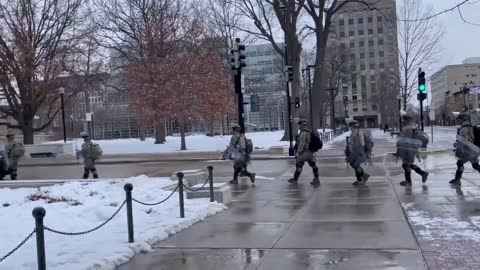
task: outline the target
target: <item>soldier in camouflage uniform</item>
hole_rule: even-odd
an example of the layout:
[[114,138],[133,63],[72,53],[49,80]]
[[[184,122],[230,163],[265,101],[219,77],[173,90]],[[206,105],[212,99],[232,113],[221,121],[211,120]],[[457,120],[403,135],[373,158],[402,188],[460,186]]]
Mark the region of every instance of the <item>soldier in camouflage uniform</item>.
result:
[[83,179],[88,179],[89,177],[90,171],[92,174],[95,179],[99,178],[97,170],[95,164],[97,159],[99,158],[98,153],[96,153],[98,145],[96,145],[92,142],[90,137],[87,133],[83,132],[82,131],[81,136],[84,140],[84,142],[82,145],[81,150],[81,154],[84,160],[84,170]]
[[298,122],[300,130],[300,132],[297,136],[296,141],[296,168],[293,179],[288,180],[288,182],[293,183],[297,183],[302,171],[305,161],[309,164],[313,171],[314,177],[313,181],[309,184],[316,185],[320,185],[319,176],[319,171],[316,162],[315,156],[313,152],[309,148],[311,140],[311,132],[307,126],[308,122],[304,119],[300,119]]
[[455,154],[458,159],[457,162],[457,169],[455,174],[455,178],[448,183],[454,186],[461,186],[461,179],[464,169],[464,164],[468,162],[472,164],[473,169],[480,172],[480,165],[478,159],[479,150],[477,146],[473,144],[474,142],[474,132],[473,127],[470,122],[470,118],[468,114],[464,112],[459,114],[457,119],[461,122],[461,126],[458,130],[457,140],[455,146]]
[[[418,166],[414,163],[415,159],[418,155],[418,147],[410,147],[403,149],[400,149],[404,147],[399,147],[397,153],[402,160],[402,167],[404,170],[405,180],[400,183],[401,186],[412,186],[411,171],[413,170],[418,174],[422,176],[422,183],[426,183],[429,173],[424,171]],[[398,138],[400,142],[403,138],[412,139],[416,140],[421,136],[426,136],[424,132],[416,127],[415,124],[414,118],[412,115],[406,114],[401,116],[404,123],[404,126],[401,131]],[[418,140],[420,147],[422,142]],[[400,145],[397,141],[397,147]]]
[[230,181],[230,184],[238,184],[238,178],[241,173],[246,176],[250,178],[251,182],[254,183],[255,181],[255,173],[250,173],[247,169],[248,157],[246,152],[247,144],[245,135],[241,131],[241,127],[237,124],[232,125],[233,134],[230,141],[230,146],[233,146],[234,151],[232,154],[234,161],[234,173],[233,180]]
[[370,135],[360,132],[359,122],[355,120],[351,122],[350,121],[349,125],[351,129],[351,135],[347,139],[346,148],[345,150],[346,160],[349,164],[355,171],[356,181],[351,184],[357,186],[361,184],[365,184],[369,180],[370,175],[363,170],[362,164],[370,160],[370,157],[373,146],[373,142]]
[[25,149],[22,143],[16,142],[15,139],[15,135],[14,133],[9,131],[6,136],[7,138],[7,143],[5,146],[5,153],[7,154],[8,160],[8,169],[7,174],[10,174],[11,180],[16,180],[17,178],[17,174],[18,162],[21,157],[25,154]]

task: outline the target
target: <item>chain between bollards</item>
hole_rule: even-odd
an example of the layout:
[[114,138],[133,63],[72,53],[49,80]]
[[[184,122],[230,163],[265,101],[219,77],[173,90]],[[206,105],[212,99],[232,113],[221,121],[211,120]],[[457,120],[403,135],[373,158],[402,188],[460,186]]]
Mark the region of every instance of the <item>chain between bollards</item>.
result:
[[42,207],[37,207],[33,209],[32,214],[35,219],[35,230],[36,236],[37,254],[37,258],[38,270],[46,270],[46,261],[45,248],[44,229],[44,225],[43,220],[46,214],[46,210]]
[[179,196],[180,214],[180,218],[184,218],[185,217],[184,208],[184,201],[183,184],[183,179],[184,175],[182,172],[178,172],[177,174],[179,191]]
[[124,185],[124,189],[126,193],[126,202],[127,214],[128,234],[128,242],[133,244],[134,240],[134,231],[133,218],[132,199],[132,195],[133,185],[129,183],[128,183]]
[[213,166],[209,165],[210,166],[207,166],[209,182],[210,200],[210,202],[214,202],[214,195],[213,178]]

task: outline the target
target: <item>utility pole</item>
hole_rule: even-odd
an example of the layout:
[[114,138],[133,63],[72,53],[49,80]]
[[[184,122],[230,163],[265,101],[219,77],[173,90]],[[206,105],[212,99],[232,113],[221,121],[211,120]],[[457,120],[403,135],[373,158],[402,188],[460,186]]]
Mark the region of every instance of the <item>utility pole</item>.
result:
[[334,101],[334,97],[333,92],[338,89],[334,88],[328,88],[325,90],[330,91],[331,105],[330,104],[331,110],[331,123],[334,134],[336,134],[336,130],[335,115]]
[[293,74],[293,69],[290,65],[289,67],[287,42],[288,36],[289,14],[285,6],[280,6],[279,10],[283,11],[285,20],[284,43],[285,44],[284,48],[285,63],[286,81],[287,103],[287,109],[289,129],[289,156],[294,156],[293,137],[292,119],[291,104],[290,82],[289,73],[290,69]]
[[241,129],[241,133],[245,133],[244,114],[244,106],[242,84],[242,78],[241,76],[242,72],[242,68],[246,67],[245,58],[246,60],[245,49],[245,45],[240,43],[240,39],[236,38],[231,51],[231,57],[232,69],[234,72],[234,77],[235,93],[237,94],[238,118],[238,123]]

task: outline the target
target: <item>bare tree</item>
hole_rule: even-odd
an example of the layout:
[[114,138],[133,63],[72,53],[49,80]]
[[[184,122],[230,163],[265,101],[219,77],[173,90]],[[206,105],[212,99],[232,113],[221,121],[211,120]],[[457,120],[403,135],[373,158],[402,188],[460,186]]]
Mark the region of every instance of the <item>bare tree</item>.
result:
[[[76,28],[82,24],[80,16],[80,8],[83,1],[79,0],[38,0],[34,1],[28,0],[0,0],[0,28],[3,32],[0,36],[0,90],[8,106],[0,109],[2,113],[15,119],[19,124],[12,127],[23,130],[24,144],[33,144],[34,132],[42,130],[51,124],[58,112],[57,102],[58,98],[57,89],[61,86],[60,77],[66,73],[65,64],[69,56],[74,53],[73,47],[78,39]],[[43,124],[34,128],[34,118],[40,110],[44,110],[47,118]]]
[[[101,15],[97,18],[97,24],[101,30],[99,35],[103,40],[102,46],[112,51],[112,58],[115,68],[121,71],[128,65],[144,72],[139,76],[129,76],[128,88],[154,88],[155,74],[157,69],[155,65],[164,58],[175,52],[178,42],[182,40],[185,34],[186,22],[186,16],[190,10],[185,0],[97,0],[96,4]],[[147,112],[142,118],[149,116],[154,116],[154,123],[150,123],[156,128],[156,143],[164,143],[166,135],[165,124],[168,117],[168,112],[163,110],[161,104],[153,107],[156,112]]]
[[[254,24],[253,28],[242,27],[241,30],[263,40],[270,42],[275,50],[283,59],[287,58],[289,65],[293,67],[294,75],[292,86],[292,98],[297,97],[301,87],[300,66],[301,61],[302,43],[304,36],[303,31],[298,29],[298,25],[305,0],[239,0],[234,2],[238,12],[250,20]],[[276,32],[279,26],[286,34],[286,43],[288,54],[285,54],[284,48],[279,44],[285,42],[276,40]],[[283,141],[289,138],[289,130],[286,129]],[[298,113],[293,108],[292,113],[292,117]],[[285,120],[287,121],[286,126],[288,126],[288,116]],[[293,128],[294,132],[297,129]]]
[[417,20],[432,16],[434,12],[432,8],[420,0],[402,0],[399,16],[402,20],[399,23],[398,40],[399,47],[400,69],[401,82],[400,83],[401,94],[403,98],[403,107],[405,109],[408,102],[416,92],[417,74],[419,68],[427,69],[439,56],[440,42],[445,32],[443,24],[439,22],[435,17],[428,20]]
[[315,129],[319,127],[323,112],[325,111],[325,103],[322,103],[321,100],[326,100],[328,96],[326,90],[328,82],[324,81],[325,75],[325,64],[327,44],[330,34],[334,31],[331,29],[333,16],[348,5],[361,5],[370,9],[374,10],[376,3],[380,0],[333,0],[329,1],[321,0],[306,0],[304,3],[304,7],[310,18],[313,23],[312,25],[306,25],[304,28],[312,31],[315,34],[316,46],[315,73],[313,81],[312,94],[314,102],[319,106],[314,106],[313,119],[313,125]]

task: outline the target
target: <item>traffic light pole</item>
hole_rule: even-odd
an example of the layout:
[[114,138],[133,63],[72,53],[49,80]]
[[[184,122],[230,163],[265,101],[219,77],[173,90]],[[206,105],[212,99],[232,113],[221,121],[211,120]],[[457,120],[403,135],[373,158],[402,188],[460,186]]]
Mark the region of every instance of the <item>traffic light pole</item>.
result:
[[421,124],[421,128],[423,132],[424,129],[424,120],[423,105],[423,99],[420,99],[420,112]]
[[241,87],[241,68],[240,68],[236,70],[234,77],[235,91],[238,95],[237,97],[238,115],[238,123],[241,129],[241,133],[245,133],[244,113],[244,106],[243,93]]

